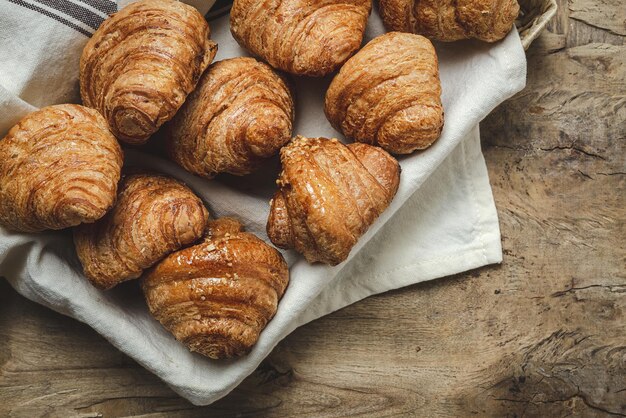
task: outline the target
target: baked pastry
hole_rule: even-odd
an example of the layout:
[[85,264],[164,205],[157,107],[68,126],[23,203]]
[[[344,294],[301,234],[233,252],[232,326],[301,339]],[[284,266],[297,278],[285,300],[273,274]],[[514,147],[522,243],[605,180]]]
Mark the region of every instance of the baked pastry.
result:
[[102,217],[114,202],[123,160],[122,150],[103,117],[96,111],[79,105],[66,104],[45,107],[26,116],[8,132],[7,136],[0,141],[0,224],[13,231],[34,232],[50,229],[56,230],[94,221]]
[[207,238],[202,243],[171,254],[144,275],[143,288],[149,310],[161,324],[192,351],[214,359],[235,357],[248,353],[256,343],[261,332],[276,312],[278,303],[287,286],[289,278],[288,266],[279,252],[252,234],[244,232],[241,224],[235,219],[224,218],[209,222]]
[[202,77],[196,89],[189,97],[171,124],[168,146],[170,157],[187,170],[195,174],[210,178],[222,172],[238,175],[248,174],[254,170],[266,159],[276,154],[283,145],[290,140],[294,113],[292,96],[284,80],[267,65],[252,58],[243,57],[225,60],[212,64]]
[[338,68],[360,47],[371,8],[371,0],[319,0],[315,1],[303,0],[282,1],[278,0],[234,0],[230,15],[231,32],[240,45],[269,63],[275,68],[298,75],[321,76],[328,74]]
[[330,84],[325,101],[325,112],[332,125],[347,137],[360,142],[378,145],[391,153],[404,154],[428,147],[440,136],[444,122],[437,57],[433,46],[429,40],[418,35],[396,32],[392,32],[379,36],[371,41],[345,64]]
[[206,19],[194,8],[176,0],[142,0],[127,6],[104,21],[85,46],[80,61],[80,88],[84,105],[97,109],[104,115],[117,138],[129,144],[143,144],[165,122],[172,118],[187,96],[194,88],[200,76],[212,61],[217,51],[217,45],[208,39],[210,32]]
[[282,171],[277,182],[279,188],[272,199],[267,227],[268,236],[275,245],[286,249],[293,248],[304,255],[308,262],[319,262],[335,265],[345,260],[358,239],[387,207],[395,195],[399,184],[400,168],[398,162],[381,148],[359,143],[344,145],[336,139],[298,137],[281,150]]
[[171,252],[193,243],[204,235],[208,218],[208,213],[202,202],[188,187],[176,180],[165,176],[150,174],[133,174],[125,177],[121,183],[117,201],[113,209],[104,218],[93,224],[81,225],[74,230],[74,238],[77,254],[83,266],[85,276],[98,288],[109,289],[124,281],[137,278],[148,268]]
[[453,41],[469,38],[474,38],[488,42],[495,42],[505,37],[511,29],[519,13],[519,5],[516,0],[380,0],[379,7],[380,14],[387,29],[391,31],[401,31],[421,34],[434,40],[445,41]]

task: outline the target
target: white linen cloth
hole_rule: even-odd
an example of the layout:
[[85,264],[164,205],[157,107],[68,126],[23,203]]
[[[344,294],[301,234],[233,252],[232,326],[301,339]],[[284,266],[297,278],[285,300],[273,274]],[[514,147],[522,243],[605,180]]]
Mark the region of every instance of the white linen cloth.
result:
[[[391,205],[360,240],[347,261],[335,267],[311,265],[292,252],[283,252],[290,265],[291,281],[276,314],[249,355],[232,361],[214,361],[190,352],[152,319],[134,282],[107,292],[96,290],[82,276],[69,231],[32,234],[10,233],[0,227],[0,272],[21,295],[88,324],[118,348],[157,375],[182,396],[201,406],[223,397],[255,369],[279,341],[296,327],[375,293],[441,277],[502,261],[497,215],[480,146],[478,124],[495,106],[525,87],[526,60],[517,32],[513,30],[504,40],[492,45],[471,41],[436,45],[439,58],[446,123],[441,137],[429,150],[400,158],[402,172],[399,190]],[[0,8],[0,136],[29,111],[53,103],[78,102],[78,59],[87,37],[115,4],[109,0],[4,0]],[[267,240],[265,225],[277,170],[275,165],[240,180],[227,177],[209,181],[191,175],[166,160],[134,150],[126,150],[126,164],[156,169],[182,179],[205,200],[213,216],[235,216],[243,220],[248,230]],[[323,113],[323,97],[330,78],[318,79],[295,78],[297,96],[295,134],[343,138],[331,128]],[[230,36],[227,16],[211,22],[212,38],[220,44],[217,60],[245,54]],[[366,41],[384,32],[381,22],[374,9],[368,25]],[[197,1],[195,5],[205,12],[213,3]]]

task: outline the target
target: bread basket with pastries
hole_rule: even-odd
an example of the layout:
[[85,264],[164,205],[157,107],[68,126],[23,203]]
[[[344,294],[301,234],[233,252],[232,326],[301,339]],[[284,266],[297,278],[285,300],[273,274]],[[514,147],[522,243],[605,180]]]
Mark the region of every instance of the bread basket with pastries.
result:
[[223,396],[249,375],[277,344],[296,327],[373,294],[499,262],[502,258],[497,215],[480,146],[478,123],[499,104],[525,87],[525,50],[554,12],[554,0],[545,3],[523,0],[471,0],[444,3],[432,0],[261,0],[217,1],[191,5],[175,0],[124,1],[110,8],[110,0],[92,0],[88,16],[63,12],[27,14],[18,6],[7,8],[7,16],[25,22],[17,33],[40,47],[53,32],[58,41],[50,48],[0,50],[15,65],[29,66],[29,71],[10,72],[1,64],[0,175],[0,272],[18,292],[37,302],[88,324],[194,404],[208,404]]

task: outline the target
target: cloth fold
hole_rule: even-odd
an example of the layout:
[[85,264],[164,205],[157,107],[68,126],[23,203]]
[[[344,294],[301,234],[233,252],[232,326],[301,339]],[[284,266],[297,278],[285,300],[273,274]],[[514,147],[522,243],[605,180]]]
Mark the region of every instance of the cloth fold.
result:
[[[108,292],[96,290],[83,277],[68,231],[27,234],[10,233],[0,228],[0,272],[19,293],[54,310],[87,323],[114,345],[161,378],[178,393],[198,405],[208,404],[225,395],[253,371],[278,342],[298,326],[373,294],[501,261],[500,235],[495,207],[480,146],[478,123],[497,105],[524,87],[526,62],[517,32],[513,31],[502,41],[492,45],[471,41],[436,45],[440,66],[446,120],[442,136],[429,150],[399,159],[403,170],[399,191],[392,204],[361,239],[346,262],[334,267],[309,264],[292,251],[283,252],[290,265],[291,282],[274,318],[263,332],[258,343],[249,355],[232,361],[213,361],[191,353],[162,328],[149,314],[135,281]],[[10,2],[0,17],[0,51],[5,58],[0,65],[0,135],[4,134],[19,118],[38,107],[59,102],[78,102],[78,57],[87,37],[81,32],[33,9]],[[257,174],[238,179],[226,176],[210,181],[193,176],[166,160],[139,150],[126,150],[126,164],[164,172],[184,181],[203,198],[213,216],[235,216],[242,220],[248,230],[267,240],[265,224],[278,167],[271,164]],[[331,77],[319,79],[296,77],[294,81],[297,99],[294,135],[341,137],[327,122],[323,112],[323,97]],[[214,40],[220,45],[217,60],[246,54],[231,37],[226,16],[210,22]],[[369,20],[366,41],[385,31],[375,10]],[[202,11],[206,12],[213,2],[206,2]],[[47,37],[55,33],[53,42]]]

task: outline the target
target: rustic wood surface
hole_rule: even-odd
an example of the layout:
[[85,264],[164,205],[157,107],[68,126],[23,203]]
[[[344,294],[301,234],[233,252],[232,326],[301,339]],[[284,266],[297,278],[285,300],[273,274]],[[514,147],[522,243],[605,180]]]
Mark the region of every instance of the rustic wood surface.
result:
[[240,416],[402,416],[583,417],[626,416],[626,82],[625,9],[623,0],[561,0],[559,14],[529,51],[527,89],[500,107],[482,123],[483,144],[500,216],[505,256],[503,264],[369,298],[301,328],[280,344],[260,369],[229,396],[209,407],[197,408],[175,395],[163,383],[118,351],[88,327],[27,301],[12,290],[5,281],[0,281],[0,416],[109,417],[136,415],[153,417]]

